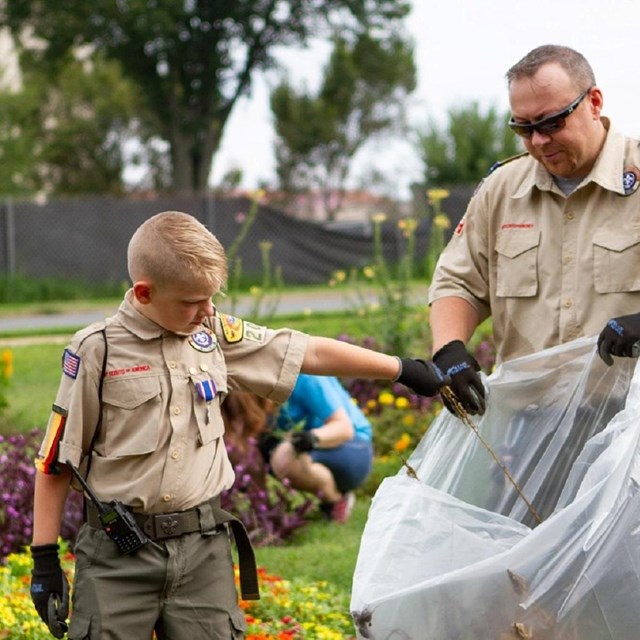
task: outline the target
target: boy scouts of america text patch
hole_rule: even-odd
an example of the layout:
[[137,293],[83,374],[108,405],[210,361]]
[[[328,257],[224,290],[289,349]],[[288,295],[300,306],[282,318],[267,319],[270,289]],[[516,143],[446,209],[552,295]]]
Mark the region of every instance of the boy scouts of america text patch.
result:
[[201,352],[207,353],[216,349],[217,345],[217,339],[214,333],[210,329],[205,329],[194,334],[190,335],[188,341],[191,347]]

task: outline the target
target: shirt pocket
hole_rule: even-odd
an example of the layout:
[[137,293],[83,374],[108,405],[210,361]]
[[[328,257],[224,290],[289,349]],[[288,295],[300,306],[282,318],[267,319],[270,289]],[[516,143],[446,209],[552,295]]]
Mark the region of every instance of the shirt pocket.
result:
[[116,458],[147,454],[155,450],[158,444],[162,418],[162,405],[160,380],[156,377],[141,377],[112,380],[105,383],[103,390],[103,415],[105,435],[105,455],[110,458]]
[[495,249],[497,253],[497,275],[496,296],[501,297],[532,297],[538,293],[538,274],[537,263],[540,232],[532,230],[518,230],[498,233]]
[[637,231],[623,230],[599,229],[594,233],[593,242],[593,266],[594,287],[597,293],[627,292],[640,290],[640,235]]
[[[224,424],[220,404],[227,391],[226,384],[220,381],[220,377],[213,375],[209,372],[203,372],[190,376],[193,399],[193,414],[195,415],[199,433],[199,441],[201,445],[205,445],[223,436],[224,432]],[[211,399],[205,399],[211,396]]]

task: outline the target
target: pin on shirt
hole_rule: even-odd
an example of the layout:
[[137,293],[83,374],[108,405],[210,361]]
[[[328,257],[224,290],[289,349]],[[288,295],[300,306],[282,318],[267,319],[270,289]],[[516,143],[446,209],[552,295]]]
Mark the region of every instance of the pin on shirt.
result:
[[195,382],[196,391],[199,397],[207,403],[206,422],[208,424],[210,420],[210,404],[217,394],[217,388],[213,379],[207,379]]

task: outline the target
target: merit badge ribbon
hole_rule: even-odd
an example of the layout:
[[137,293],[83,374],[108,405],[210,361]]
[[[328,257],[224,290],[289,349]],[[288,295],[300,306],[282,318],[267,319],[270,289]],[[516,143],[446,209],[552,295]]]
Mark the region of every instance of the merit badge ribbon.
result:
[[189,340],[188,341],[191,347],[201,352],[207,353],[216,349],[217,345],[217,339],[214,333],[210,329],[205,329],[189,336]]
[[217,388],[215,382],[211,379],[195,382],[195,387],[199,397],[209,403],[215,396],[217,392]]

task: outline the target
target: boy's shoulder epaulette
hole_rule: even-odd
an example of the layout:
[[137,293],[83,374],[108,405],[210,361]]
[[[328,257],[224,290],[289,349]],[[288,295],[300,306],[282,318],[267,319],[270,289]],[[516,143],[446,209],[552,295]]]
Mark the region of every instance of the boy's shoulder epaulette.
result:
[[523,152],[502,160],[496,161],[489,169],[487,175],[489,175],[499,168],[515,160],[523,157],[529,155],[528,151]]
[[75,333],[70,344],[75,350],[79,349],[83,342],[92,335],[103,331],[107,325],[106,321],[102,320],[93,323]]

